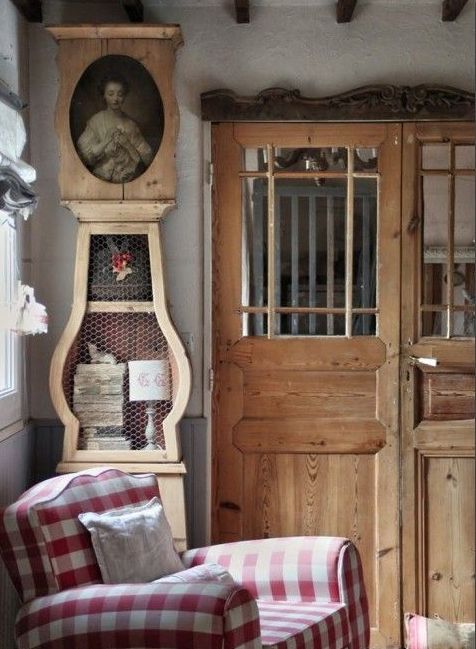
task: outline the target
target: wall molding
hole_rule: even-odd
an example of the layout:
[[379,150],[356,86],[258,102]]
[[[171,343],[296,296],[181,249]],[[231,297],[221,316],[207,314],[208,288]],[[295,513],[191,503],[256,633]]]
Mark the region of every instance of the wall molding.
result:
[[319,98],[305,97],[296,89],[288,89],[277,87],[264,89],[255,96],[240,96],[228,89],[217,89],[201,94],[201,113],[203,121],[315,121],[319,122],[402,121],[430,121],[435,120],[474,121],[475,93],[444,85],[423,84],[416,86],[377,85],[360,87],[343,93]]

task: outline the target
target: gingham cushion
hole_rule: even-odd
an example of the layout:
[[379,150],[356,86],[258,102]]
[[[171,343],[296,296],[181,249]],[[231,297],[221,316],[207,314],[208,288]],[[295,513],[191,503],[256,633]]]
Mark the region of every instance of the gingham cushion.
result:
[[347,617],[345,605],[340,603],[290,602],[267,601],[258,600],[258,605],[263,648],[270,649],[324,649],[341,649],[347,646],[349,639]]
[[213,561],[226,567],[236,582],[244,586],[259,600],[298,602],[332,602],[345,604],[349,625],[349,649],[368,649],[370,629],[368,606],[360,558],[356,548],[348,539],[337,537],[288,537],[231,543],[190,550],[182,554],[182,562],[187,566]]
[[36,599],[22,607],[17,618],[16,630],[18,649],[142,649],[147,648],[162,649],[261,649],[259,622],[256,603],[247,591],[233,585],[209,583],[179,584],[153,583],[155,584],[99,585],[70,590]]
[[6,509],[0,519],[0,550],[13,582],[22,600],[27,601],[34,597],[56,592],[62,589],[101,581],[99,570],[88,533],[77,519],[78,513],[88,511],[101,511],[135,503],[145,503],[158,494],[156,477],[152,474],[133,476],[108,467],[100,467],[73,474],[69,474],[49,479],[35,486],[20,497],[18,501]]
[[244,586],[257,598],[264,599],[310,601],[339,601],[338,564],[341,551],[348,544],[348,540],[340,537],[286,537],[230,543],[186,551],[181,557],[185,566],[195,565],[199,563],[214,562],[224,566],[236,581]]
[[340,597],[341,601],[346,604],[349,621],[349,629],[351,641],[351,649],[368,649],[370,638],[369,607],[364,583],[362,565],[357,549],[352,543],[348,543],[340,554],[338,565],[338,577]]

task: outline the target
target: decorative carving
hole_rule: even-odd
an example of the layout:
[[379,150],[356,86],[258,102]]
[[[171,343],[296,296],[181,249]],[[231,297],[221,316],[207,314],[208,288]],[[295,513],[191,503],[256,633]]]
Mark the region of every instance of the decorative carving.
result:
[[474,119],[474,93],[447,86],[440,86],[423,84],[415,87],[405,86],[381,85],[366,86],[332,96],[320,98],[304,97],[298,89],[268,88],[258,93],[256,97],[240,97],[231,90],[221,89],[201,94],[202,119],[208,121],[329,121],[404,121],[427,120],[457,120],[470,121]]

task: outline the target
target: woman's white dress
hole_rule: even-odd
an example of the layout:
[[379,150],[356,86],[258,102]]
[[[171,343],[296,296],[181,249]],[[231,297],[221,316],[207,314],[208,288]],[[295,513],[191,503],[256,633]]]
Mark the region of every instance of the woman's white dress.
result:
[[[147,167],[153,159],[152,149],[143,137],[137,124],[124,113],[117,115],[106,109],[97,113],[88,121],[85,129],[77,141],[78,152],[82,160],[91,170],[94,175],[108,181],[117,183],[128,182],[137,176],[137,168],[141,160]],[[101,144],[112,139],[113,133],[117,130],[121,131],[129,140],[132,147],[132,152],[125,147],[118,144],[114,153],[95,153]]]

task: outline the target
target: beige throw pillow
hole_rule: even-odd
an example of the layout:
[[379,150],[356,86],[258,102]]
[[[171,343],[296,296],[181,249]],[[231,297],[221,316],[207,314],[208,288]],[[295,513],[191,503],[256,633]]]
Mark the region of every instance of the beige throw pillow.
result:
[[100,513],[81,513],[78,518],[91,534],[92,543],[104,583],[145,583],[161,577],[185,569],[174,547],[171,530],[159,500],[155,496],[149,503],[137,506],[129,506]]
[[185,583],[208,582],[217,582],[231,585],[235,585],[233,578],[226,569],[218,564],[210,563],[193,566],[185,570],[154,580],[155,583]]

